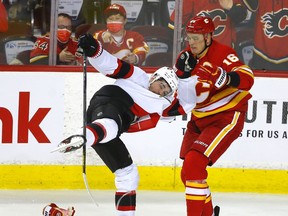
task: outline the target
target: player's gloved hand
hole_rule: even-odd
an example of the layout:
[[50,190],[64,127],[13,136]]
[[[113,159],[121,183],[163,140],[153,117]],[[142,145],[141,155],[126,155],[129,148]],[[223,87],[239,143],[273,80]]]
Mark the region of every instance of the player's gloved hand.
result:
[[198,80],[202,82],[207,82],[216,87],[216,89],[219,89],[226,85],[228,83],[229,77],[224,69],[215,65],[213,65],[209,62],[204,62],[203,64],[196,67],[195,70],[195,75],[199,76],[198,77]]
[[103,49],[101,43],[97,40],[90,34],[86,33],[86,34],[80,36],[79,40],[78,41],[78,47],[83,49],[83,53],[89,57],[97,57],[102,54]]
[[179,55],[173,68],[174,68],[175,71],[178,78],[183,79],[187,78],[191,76],[192,72],[198,61],[194,58],[193,54],[189,51],[182,51]]

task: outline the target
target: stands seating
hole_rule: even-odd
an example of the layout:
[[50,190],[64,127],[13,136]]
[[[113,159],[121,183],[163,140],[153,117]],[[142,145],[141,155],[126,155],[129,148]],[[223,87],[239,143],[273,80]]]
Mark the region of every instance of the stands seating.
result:
[[235,45],[235,49],[241,61],[247,65],[249,65],[249,61],[252,59],[253,55],[253,50],[254,46],[253,39],[254,31],[252,28],[248,28],[242,27],[244,28],[238,28],[237,30],[237,34],[236,36],[237,40]]
[[33,35],[33,31],[31,25],[25,22],[21,22],[12,21],[8,22],[8,31],[6,32],[1,32],[0,35],[0,40],[12,35],[16,35],[19,34],[31,36]]
[[159,26],[151,26],[145,25],[143,26],[136,26],[131,29],[131,31],[135,31],[140,33],[144,38],[148,45],[150,50],[149,51],[147,57],[152,54],[155,53],[162,53],[171,52],[172,50],[173,42],[173,38],[172,31],[171,31],[167,28]]
[[8,64],[17,57],[18,54],[23,51],[30,50],[34,47],[34,44],[36,40],[36,38],[32,36],[24,35],[13,35],[3,38],[0,42],[0,52],[4,54],[0,56],[3,58],[0,61],[2,64],[4,63]]
[[172,67],[173,64],[172,63],[173,56],[172,52],[168,52],[164,53],[158,52],[160,53],[155,53],[151,54],[147,57],[145,62],[145,66],[156,67],[164,67],[162,66]]
[[160,3],[161,25],[165,27],[168,27],[168,24],[170,20],[170,17],[175,7],[175,0],[161,0]]
[[101,30],[106,29],[106,24],[82,24],[78,26],[77,25],[75,32],[75,38],[79,38],[79,36],[85,33],[89,33],[93,35],[95,32]]

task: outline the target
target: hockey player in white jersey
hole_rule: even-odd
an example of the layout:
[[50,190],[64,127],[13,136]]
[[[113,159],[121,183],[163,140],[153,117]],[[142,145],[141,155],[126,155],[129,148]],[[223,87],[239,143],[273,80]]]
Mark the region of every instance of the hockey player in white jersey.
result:
[[[164,115],[169,116],[181,115],[189,112],[194,108],[195,104],[192,97],[188,97],[187,91],[185,94],[178,94],[177,99],[175,93],[177,89],[179,80],[173,69],[168,67],[163,67],[159,69],[150,76],[140,68],[127,63],[113,56],[103,49],[100,42],[96,40],[89,34],[85,34],[79,38],[78,46],[82,48],[90,63],[96,70],[108,77],[115,78],[115,82],[110,85],[106,85],[96,92],[90,101],[87,111],[87,116],[86,137],[79,135],[74,135],[66,139],[59,144],[58,150],[64,153],[73,151],[79,149],[85,144],[92,147],[115,176],[116,191],[115,196],[116,211],[118,216],[134,216],[136,204],[136,190],[138,186],[139,177],[137,168],[132,159],[125,145],[119,137],[124,132],[134,132],[146,130],[155,127],[160,118]],[[190,66],[196,65],[196,61],[192,60]],[[187,85],[184,81],[183,85]]]

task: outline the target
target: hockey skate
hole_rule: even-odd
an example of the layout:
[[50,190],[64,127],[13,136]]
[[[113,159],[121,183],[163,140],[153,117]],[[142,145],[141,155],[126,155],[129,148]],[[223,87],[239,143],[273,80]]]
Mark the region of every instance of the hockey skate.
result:
[[74,216],[75,211],[74,208],[75,207],[69,207],[67,210],[59,207],[54,203],[50,203],[50,204],[44,207],[42,213],[42,215],[47,216]]
[[86,142],[86,138],[82,135],[73,135],[65,139],[61,142],[59,143],[57,148],[51,151],[51,153],[55,152],[66,153],[74,151],[80,149]]
[[214,216],[219,216],[220,214],[220,207],[219,206],[215,206],[214,209]]

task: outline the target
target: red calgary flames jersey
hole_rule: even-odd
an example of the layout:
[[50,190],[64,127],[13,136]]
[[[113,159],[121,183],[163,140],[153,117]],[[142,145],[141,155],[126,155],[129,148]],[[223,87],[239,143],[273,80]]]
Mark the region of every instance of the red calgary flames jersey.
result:
[[126,31],[125,35],[124,36],[120,42],[117,42],[114,38],[111,43],[104,43],[103,39],[102,38],[102,34],[106,32],[106,30],[102,30],[100,31],[95,33],[94,36],[97,39],[102,43],[103,48],[111,54],[120,59],[123,59],[128,53],[132,53],[137,54],[137,55],[139,59],[138,65],[140,65],[145,61],[146,55],[147,54],[149,50],[148,46],[144,40],[143,36],[137,32],[131,31]]
[[[34,47],[30,54],[30,63],[33,63],[38,60],[45,58],[47,58],[49,54],[49,44],[50,40],[49,35],[45,35],[38,38],[34,45]],[[80,56],[77,55],[77,50],[78,46],[77,45],[77,41],[71,38],[70,38],[67,44],[66,44],[62,46],[61,45],[60,43],[57,43],[57,55],[66,47],[67,47],[67,51],[70,52],[75,55],[77,60],[79,60]]]
[[288,24],[287,20],[288,12],[288,0],[272,0],[270,1],[259,1],[259,7],[257,11],[255,30],[254,50],[257,55],[269,62],[277,64],[279,63],[288,62],[288,48],[285,44],[287,43],[288,35]]
[[[228,86],[222,87],[221,89],[217,90],[210,85],[209,82],[200,82],[196,83],[196,98],[197,102],[196,106],[192,112],[194,118],[200,118],[208,116],[228,110],[246,111],[247,106],[247,102],[251,95],[249,91],[252,86],[254,82],[254,78],[252,70],[246,65],[241,62],[237,56],[235,50],[225,45],[220,44],[216,41],[213,41],[211,46],[205,51],[199,59],[198,65],[201,65],[205,62],[209,62],[222,68],[228,73],[231,72],[236,72],[240,77],[240,85],[236,88]],[[197,79],[197,76],[192,76],[192,78]],[[187,51],[191,48],[187,47]]]

